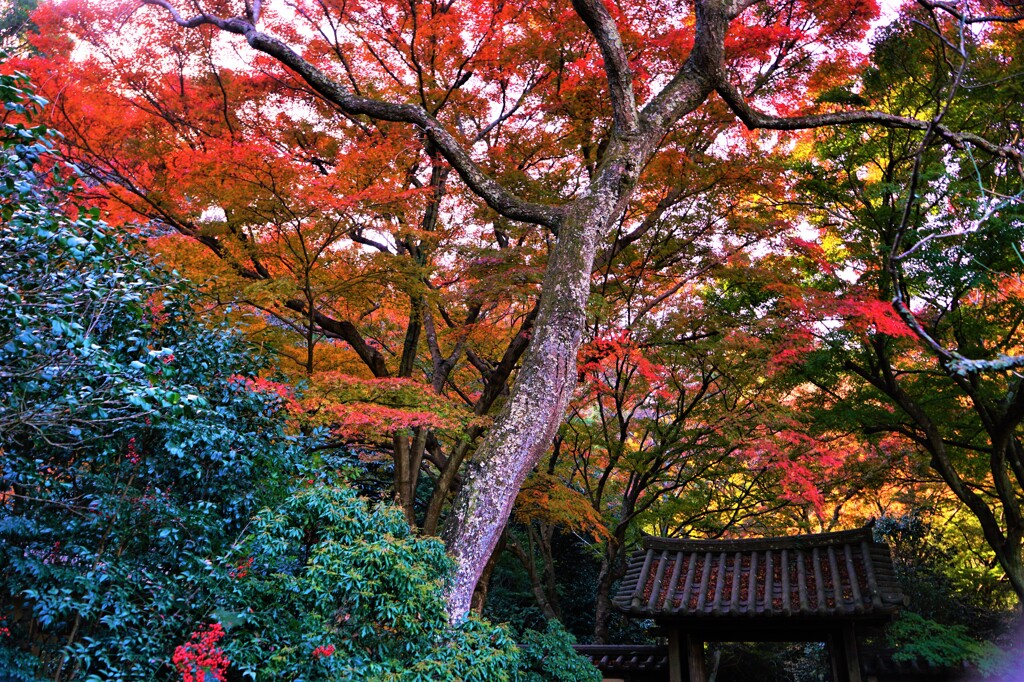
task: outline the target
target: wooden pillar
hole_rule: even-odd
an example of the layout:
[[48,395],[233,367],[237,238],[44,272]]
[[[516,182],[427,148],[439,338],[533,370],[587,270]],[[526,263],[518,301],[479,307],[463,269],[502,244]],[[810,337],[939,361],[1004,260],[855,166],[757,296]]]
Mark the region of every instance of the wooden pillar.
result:
[[707,675],[705,666],[704,651],[704,642],[698,637],[688,632],[685,637],[685,646],[687,650],[689,682],[707,682]]
[[673,626],[669,629],[668,638],[669,682],[683,682],[682,671],[682,659],[683,653],[680,646],[680,634],[678,628]]
[[832,665],[833,679],[837,682],[862,682],[858,649],[855,633],[854,625],[851,623],[843,625],[839,630],[833,632],[829,638],[828,645]]
[[843,643],[846,663],[848,670],[848,678],[850,682],[862,682],[858,648],[854,626],[852,623],[843,628]]
[[844,682],[844,678],[842,677],[840,672],[844,667],[840,645],[840,638],[837,632],[831,632],[828,637],[827,642],[827,647],[831,669],[831,679],[835,682]]

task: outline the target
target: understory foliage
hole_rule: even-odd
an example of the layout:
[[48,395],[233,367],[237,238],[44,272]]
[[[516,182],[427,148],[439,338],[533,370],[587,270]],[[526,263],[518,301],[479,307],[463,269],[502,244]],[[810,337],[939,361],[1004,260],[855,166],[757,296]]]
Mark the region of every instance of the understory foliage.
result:
[[372,506],[347,487],[322,478],[302,478],[284,504],[260,512],[253,521],[247,539],[235,549],[217,616],[229,628],[224,649],[237,671],[286,680],[401,680],[411,682],[458,680],[466,682],[582,682],[601,679],[596,669],[572,650],[573,637],[555,624],[543,632],[522,632],[521,650],[508,630],[471,617],[455,628],[449,627],[444,610],[444,585],[452,566],[440,540],[415,536],[400,509],[389,505]]
[[0,487],[0,611],[8,633],[0,643],[0,668],[25,676],[59,679],[139,679],[167,672],[172,651],[215,600],[216,557],[228,551],[257,509],[273,500],[300,453],[278,417],[278,397],[250,390],[244,380],[261,368],[252,348],[236,335],[206,328],[197,318],[181,282],[156,269],[130,249],[130,241],[101,222],[75,195],[72,172],[47,158],[48,130],[26,127],[40,102],[18,75],[2,78],[6,114],[0,190],[3,218],[0,236],[0,450],[3,454]]
[[[414,536],[399,509],[369,503],[344,485],[344,477],[311,468],[310,437],[291,434],[281,411],[286,400],[259,373],[264,363],[256,349],[231,332],[205,326],[184,283],[139,255],[131,237],[104,224],[77,194],[73,171],[48,158],[50,131],[30,124],[42,102],[18,74],[0,77],[6,112],[0,173],[0,448],[0,670],[22,680],[221,680],[258,677],[286,680],[525,680],[548,663],[521,654],[506,630],[475,619],[450,628],[444,612],[444,586],[452,565],[439,541]],[[584,679],[597,673],[576,658],[569,677],[546,676],[542,679]],[[555,634],[546,645],[574,658],[564,636]]]
[[989,642],[980,642],[970,636],[967,627],[961,624],[945,625],[909,611],[901,614],[888,630],[889,640],[898,649],[893,656],[894,660],[901,662],[920,661],[932,666],[957,668],[968,662],[977,666],[983,673],[988,674],[999,670],[998,663],[1000,650]]
[[348,488],[311,478],[302,481],[283,505],[261,511],[253,521],[247,539],[238,546],[219,618],[231,625],[226,650],[238,671],[283,680],[396,680],[421,681],[452,679],[481,682],[511,680],[518,651],[508,632],[472,618],[456,629],[449,628],[444,614],[443,587],[451,565],[439,540],[415,537],[399,509],[388,506],[371,507]]
[[[875,524],[876,538],[885,541],[892,549],[897,578],[910,603],[887,629],[886,640],[893,649],[893,660],[960,669],[965,663],[975,667],[984,674],[1004,673],[1003,667],[1009,657],[992,642],[1004,626],[998,615],[1005,612],[1009,588],[990,562],[970,561],[972,553],[965,547],[964,532],[950,532],[949,528],[932,528],[919,510],[902,516],[883,516]],[[970,524],[959,518],[954,527],[969,528]]]
[[520,665],[522,672],[518,682],[548,682],[552,681],[597,682],[602,679],[600,673],[587,661],[577,656],[572,648],[573,639],[556,620],[551,620],[544,631],[530,630],[524,632],[521,643],[522,649],[521,654],[523,659]]

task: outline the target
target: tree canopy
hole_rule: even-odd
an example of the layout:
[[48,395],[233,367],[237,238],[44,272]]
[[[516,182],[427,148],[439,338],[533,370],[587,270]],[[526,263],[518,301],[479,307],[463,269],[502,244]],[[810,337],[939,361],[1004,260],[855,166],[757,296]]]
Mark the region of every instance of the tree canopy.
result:
[[[920,513],[970,518],[972,544],[1020,600],[1024,595],[1024,494],[1019,287],[1022,266],[1021,7],[1007,0],[916,0],[903,6],[790,0],[435,2],[412,0],[205,3],[63,1],[42,4],[19,28],[27,43],[10,65],[28,72],[51,103],[44,120],[63,134],[53,145],[82,175],[73,204],[39,194],[32,224],[62,215],[87,227],[101,215],[159,263],[188,277],[195,296],[179,306],[162,297],[177,284],[144,280],[124,296],[146,321],[194,308],[272,356],[273,370],[186,372],[173,345],[126,330],[109,368],[74,359],[91,327],[53,315],[46,348],[29,342],[43,322],[22,314],[5,331],[22,354],[17,375],[45,378],[24,384],[13,426],[58,444],[88,437],[71,415],[203,409],[210,390],[253,391],[275,401],[292,434],[315,437],[316,464],[349,454],[361,489],[396,501],[409,528],[441,537],[454,566],[445,604],[452,623],[485,602],[489,577],[515,559],[543,616],[561,617],[558,552],[585,551],[594,563],[594,638],[609,638],[610,591],[640,533],[711,536],[815,531]],[[40,289],[38,305],[93,311],[92,284],[66,291],[63,280]],[[225,363],[236,347],[197,337],[193,342]],[[39,256],[12,262],[10,282],[25,281]],[[163,335],[163,321],[141,330]]]

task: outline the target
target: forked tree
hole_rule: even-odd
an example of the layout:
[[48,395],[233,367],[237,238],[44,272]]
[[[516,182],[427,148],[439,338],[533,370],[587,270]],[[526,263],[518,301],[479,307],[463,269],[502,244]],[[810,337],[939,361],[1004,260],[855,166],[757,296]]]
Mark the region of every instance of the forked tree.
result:
[[[243,38],[252,49],[276,59],[345,117],[402,123],[449,164],[468,189],[502,218],[539,226],[554,237],[532,335],[511,394],[470,462],[442,534],[457,567],[449,594],[449,616],[460,620],[469,609],[474,587],[497,543],[523,480],[550,446],[577,381],[576,358],[581,339],[594,262],[635,194],[644,172],[659,153],[666,138],[694,112],[723,102],[749,130],[795,131],[826,126],[861,124],[920,131],[950,146],[975,148],[984,154],[1021,162],[1022,148],[947,128],[939,115],[912,117],[814,103],[815,92],[846,84],[855,67],[857,50],[878,10],[872,0],[838,3],[816,0],[695,0],[691,5],[629,1],[615,5],[599,0],[572,0],[571,11],[559,3],[422,2],[414,0],[359,3],[335,0],[289,3],[288,10],[264,17],[260,0],[247,0],[243,8],[226,2],[177,4],[167,0],[142,0],[161,9],[180,27],[212,27]],[[600,56],[576,75],[603,81],[594,86],[594,138],[580,145],[587,162],[577,171],[586,178],[574,192],[537,202],[512,183],[503,183],[462,133],[462,121],[435,114],[425,98],[411,95],[429,79],[487,80],[502,97],[515,97],[513,82],[520,54],[474,53],[474,31],[491,31],[530,36],[542,46],[558,46],[565,26],[581,22]],[[414,55],[394,68],[409,73],[410,97],[374,97],[373,68],[386,73],[388,61],[353,69],[352,55],[372,53],[377,40]],[[1014,7],[991,0],[973,2],[918,0],[933,13],[961,22],[1019,20]],[[416,50],[451,50],[451,74],[416,74]],[[537,129],[558,129],[556,111],[542,107],[529,113]],[[543,184],[545,172],[565,173],[565,166],[551,163],[528,169],[532,181]],[[391,27],[371,39],[348,26],[371,24]],[[425,23],[447,17],[443,30],[426,31]]]

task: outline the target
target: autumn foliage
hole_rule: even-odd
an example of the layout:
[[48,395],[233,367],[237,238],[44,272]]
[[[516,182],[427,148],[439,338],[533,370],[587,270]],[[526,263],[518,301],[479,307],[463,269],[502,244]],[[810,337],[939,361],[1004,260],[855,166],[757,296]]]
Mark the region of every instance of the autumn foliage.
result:
[[[39,5],[24,49],[4,67],[28,72],[49,101],[46,123],[61,131],[59,154],[82,173],[81,202],[138,239],[155,260],[192,281],[207,318],[229,325],[275,358],[273,369],[226,378],[227,390],[257,394],[286,413],[290,430],[317,438],[317,458],[353,451],[375,491],[398,502],[408,526],[443,536],[457,568],[450,616],[465,616],[477,579],[495,569],[503,549],[522,565],[545,618],[559,617],[553,546],[569,535],[586,544],[596,567],[594,638],[607,640],[611,590],[641,532],[713,537],[826,530],[909,509],[942,490],[981,524],[977,540],[1024,596],[1024,449],[1020,444],[1021,197],[1020,102],[1021,16],[1012,1],[916,2],[899,8],[870,0],[660,1],[541,0],[423,2],[416,0],[174,3],[67,0]],[[147,320],[159,329],[167,313],[158,295],[145,302]],[[325,668],[335,661],[322,642],[309,654]],[[162,377],[177,371],[180,355],[160,356]],[[130,440],[126,460],[136,465],[145,454]]]

